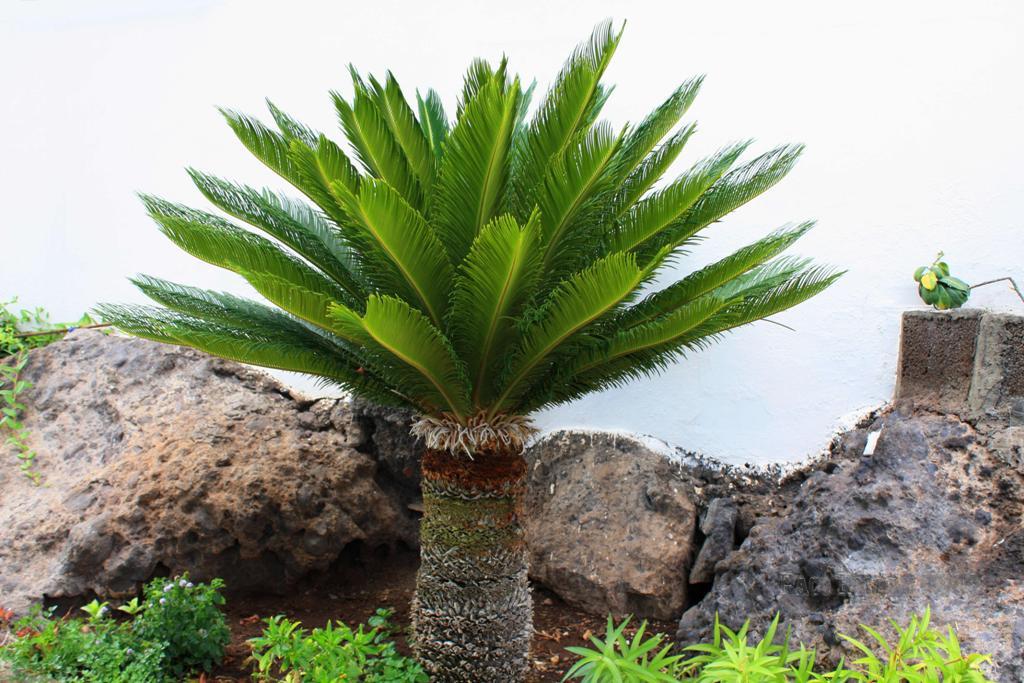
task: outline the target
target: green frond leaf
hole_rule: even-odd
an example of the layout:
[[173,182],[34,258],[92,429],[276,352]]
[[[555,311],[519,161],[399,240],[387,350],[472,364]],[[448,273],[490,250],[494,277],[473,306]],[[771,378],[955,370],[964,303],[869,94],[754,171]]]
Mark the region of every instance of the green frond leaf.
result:
[[509,214],[496,218],[481,231],[463,263],[456,281],[451,314],[453,344],[468,367],[474,406],[479,407],[490,399],[497,367],[516,337],[516,320],[539,275],[539,216],[535,214],[522,229]]
[[620,218],[629,210],[663,177],[667,170],[677,158],[696,129],[696,124],[691,124],[678,131],[644,158],[636,168],[624,180],[617,196],[615,217]]
[[289,139],[297,139],[309,146],[315,148],[320,134],[294,119],[278,108],[274,103],[267,99],[266,102],[268,108],[282,134]]
[[469,101],[448,137],[442,159],[433,214],[433,221],[453,263],[461,262],[480,230],[497,214],[506,190],[508,160],[520,94],[518,80],[504,90],[493,78],[478,89],[473,99]]
[[660,362],[667,350],[688,336],[726,306],[727,301],[714,295],[706,295],[675,310],[652,322],[625,329],[613,330],[612,335],[606,342],[586,348],[557,370],[553,379],[538,385],[524,400],[530,410],[575,399],[593,391],[612,386],[635,369],[642,374],[669,364]]
[[600,87],[600,81],[623,33],[614,31],[610,20],[597,25],[588,42],[579,45],[564,66],[517,144],[513,180],[516,215],[521,219],[533,209],[533,192],[544,181],[549,164],[566,150],[593,121],[609,93]]
[[461,118],[466,108],[479,94],[481,90],[492,84],[496,86],[500,92],[504,92],[507,82],[507,59],[503,58],[495,70],[486,59],[476,58],[471,61],[463,80],[463,87],[456,108],[456,120]]
[[748,295],[741,291],[736,294],[743,300],[729,308],[730,317],[730,329],[765,318],[795,306],[820,293],[829,287],[846,272],[822,266],[813,266],[805,269],[773,287],[765,288],[762,283],[753,282]]
[[437,160],[432,151],[431,145],[391,71],[386,73],[385,84],[381,85],[374,77],[369,76],[370,94],[376,103],[378,111],[384,119],[394,138],[425,195],[429,196],[435,180]]
[[180,313],[225,326],[243,329],[253,334],[269,337],[279,333],[287,333],[304,339],[314,345],[322,345],[323,338],[314,333],[303,323],[277,309],[227,293],[204,290],[144,275],[140,275],[130,280],[134,285],[155,302]]
[[417,101],[420,125],[433,153],[437,159],[441,158],[443,146],[447,137],[450,126],[441,101],[440,95],[433,89],[429,89],[424,99],[417,91]]
[[150,197],[143,196],[143,200],[149,212],[164,234],[185,251],[202,260],[237,273],[246,279],[264,296],[290,313],[318,325],[323,325],[326,319],[326,306],[331,300],[342,301],[349,296],[338,284],[269,240],[249,232],[215,216]]
[[717,291],[720,296],[730,299],[736,294],[720,288],[784,251],[813,227],[814,221],[809,221],[791,229],[778,230],[722,259],[694,272],[664,289],[651,294],[616,318],[613,324],[617,327],[629,327],[647,322],[676,309],[712,291]]
[[298,180],[300,189],[340,226],[348,220],[340,206],[332,188],[333,184],[340,184],[352,193],[357,193],[361,180],[359,172],[338,145],[321,134],[312,147],[294,138],[290,144],[289,155]]
[[531,383],[549,369],[547,361],[552,352],[568,342],[583,329],[613,309],[636,288],[644,275],[631,254],[617,253],[606,257],[560,284],[536,313],[532,322],[521,329],[522,341],[501,383],[502,389],[491,412],[514,408]]
[[446,311],[453,278],[453,271],[444,247],[421,214],[406,202],[400,194],[383,180],[365,180],[361,185],[359,196],[341,194],[340,198],[358,228],[351,232],[350,239],[361,248],[364,258],[364,274],[379,290],[398,293],[425,312],[436,325],[440,326]]
[[156,307],[101,305],[97,307],[104,319],[126,333],[156,341],[195,348],[234,361],[317,376],[372,401],[397,407],[418,408],[416,404],[389,389],[387,385],[346,361],[344,356],[325,350],[287,332],[262,333]]
[[668,98],[627,134],[619,154],[618,161],[624,173],[633,173],[645,158],[656,148],[661,141],[676,125],[692,104],[697,95],[704,80],[703,75],[684,82]]
[[792,169],[804,149],[802,145],[789,145],[776,148],[727,173],[710,188],[684,219],[649,242],[638,252],[641,260],[667,245],[674,247],[682,246],[696,233],[759,195],[780,181]]
[[361,163],[372,176],[382,179],[399,192],[411,206],[421,208],[423,201],[421,188],[402,150],[373,99],[358,76],[354,74],[355,94],[351,105],[337,93],[331,93],[342,126]]
[[690,209],[701,199],[702,195],[720,179],[736,161],[750,143],[744,142],[727,147],[699,162],[667,187],[641,200],[623,217],[613,243],[616,250],[632,250],[650,240],[658,242],[661,247],[665,240],[652,240],[662,231],[668,229],[673,230],[687,216]]
[[281,133],[272,130],[255,118],[227,109],[223,108],[219,110],[237,137],[249,151],[268,167],[290,182],[298,186],[300,180],[289,156],[289,141]]
[[400,299],[388,296],[372,295],[368,301],[365,315],[361,317],[354,311],[340,305],[333,306],[330,312],[338,334],[354,342],[378,348],[417,373],[419,378],[413,386],[407,388],[411,394],[427,397],[430,404],[461,419],[467,415],[469,407],[468,384],[464,371],[448,340],[423,314]]
[[329,224],[321,215],[302,203],[279,196],[267,190],[261,192],[247,186],[239,186],[212,176],[190,169],[189,174],[200,191],[214,204],[225,212],[258,228],[285,244],[337,282],[349,295],[345,300],[347,305],[360,307],[368,294],[358,276],[358,263],[356,255],[341,240],[335,227]]
[[[590,129],[579,142],[572,145],[550,166],[538,198],[544,235],[543,242],[543,265],[549,275],[574,273],[581,257],[593,253],[600,236],[594,232],[602,225],[594,214],[607,206],[614,179],[613,161],[622,141],[622,135],[614,132],[609,124],[599,124]],[[553,264],[559,264],[569,261],[568,267],[553,268]],[[580,226],[590,229],[579,230]]]

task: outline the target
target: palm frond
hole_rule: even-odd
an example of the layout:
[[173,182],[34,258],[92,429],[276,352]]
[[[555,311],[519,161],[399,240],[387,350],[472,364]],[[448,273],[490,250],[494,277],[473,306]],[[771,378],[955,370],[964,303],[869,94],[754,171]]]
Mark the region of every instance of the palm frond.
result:
[[638,252],[642,261],[666,245],[677,247],[684,244],[699,231],[761,194],[784,178],[793,167],[803,151],[803,145],[786,145],[774,149],[727,173],[713,185],[682,221],[650,240]]
[[621,31],[615,32],[609,20],[596,27],[589,40],[576,48],[549,90],[529,125],[520,137],[516,149],[516,159],[513,168],[514,205],[517,217],[521,219],[533,209],[533,192],[543,183],[549,164],[570,146],[593,121],[609,93],[600,87],[600,81],[622,35]]
[[[612,324],[618,327],[630,327],[650,321],[668,313],[708,293],[719,289],[784,251],[813,227],[814,221],[808,221],[794,228],[778,230],[759,240],[742,248],[722,259],[698,270],[665,288],[649,295],[617,317]],[[731,299],[735,294],[722,290],[721,295]]]
[[[359,195],[344,194],[340,197],[358,229],[351,230],[348,237],[363,253],[364,273],[377,289],[400,293],[402,297],[425,312],[436,325],[440,325],[446,313],[453,271],[444,247],[422,215],[405,201],[398,191],[382,180],[365,180],[361,185]],[[334,187],[340,193],[344,188]]]
[[619,250],[632,250],[648,241],[657,241],[661,247],[665,240],[654,240],[665,229],[673,230],[708,189],[726,173],[750,143],[742,142],[725,148],[699,162],[669,186],[641,200],[623,218],[614,238],[614,249]]
[[431,145],[403,93],[397,81],[391,72],[387,72],[383,86],[371,75],[368,80],[370,85],[369,94],[377,105],[377,109],[385,121],[413,173],[416,177],[425,196],[430,196],[436,173],[436,158],[431,150]]
[[559,285],[534,315],[521,326],[521,342],[500,382],[501,390],[491,410],[492,414],[505,410],[512,410],[534,379],[549,369],[545,362],[554,351],[567,342],[583,329],[613,309],[635,289],[644,275],[631,254],[615,253],[596,262],[587,269],[573,276]]
[[479,233],[457,276],[451,311],[452,340],[455,348],[466,363],[472,387],[472,400],[477,409],[489,400],[496,368],[515,339],[516,320],[522,307],[530,295],[539,276],[540,253],[536,246],[540,236],[539,214],[534,214],[522,228],[509,214],[496,218]]
[[468,102],[446,141],[434,208],[433,221],[453,263],[461,262],[480,230],[497,214],[505,193],[508,174],[508,160],[520,94],[518,80],[506,88],[499,87],[495,78],[475,89],[473,99]]
[[410,205],[421,209],[423,198],[422,191],[407,158],[372,97],[354,69],[353,72],[355,95],[351,104],[335,91],[332,96],[341,125],[359,160],[370,175],[383,180],[398,191]]
[[315,147],[320,134],[307,126],[299,122],[284,112],[267,98],[266,104],[281,133],[288,139],[297,139],[311,147]]
[[309,374],[323,378],[344,389],[356,392],[382,404],[420,410],[422,406],[394,391],[384,382],[366,374],[362,369],[345,362],[345,357],[311,345],[305,340],[280,331],[273,334],[261,334],[233,325],[227,325],[158,307],[115,305],[99,305],[96,311],[120,329],[133,335],[165,343],[191,347],[223,358],[270,368]]
[[615,177],[614,159],[622,141],[622,134],[616,134],[609,125],[596,125],[588,131],[579,142],[572,145],[550,166],[538,198],[544,234],[542,246],[544,266],[547,281],[557,281],[576,271],[581,258],[593,253],[600,236],[593,233],[602,226],[594,216],[610,203]]
[[273,242],[243,229],[215,216],[150,197],[143,196],[144,203],[163,233],[183,250],[207,262],[238,273],[271,301],[293,314],[320,326],[325,320],[327,303],[333,300],[344,301],[348,294],[335,282]]
[[664,175],[670,166],[678,157],[696,129],[696,124],[690,124],[676,132],[657,148],[649,153],[623,181],[616,198],[615,218],[620,218],[634,206]]
[[478,95],[482,89],[493,83],[501,91],[505,90],[507,73],[507,59],[502,59],[497,69],[492,68],[488,60],[478,58],[472,60],[463,80],[463,87],[456,108],[456,119],[461,118],[466,108]]
[[280,196],[268,190],[259,191],[247,186],[239,186],[190,168],[189,173],[200,192],[215,205],[227,213],[260,229],[286,245],[337,282],[348,293],[345,304],[359,307],[368,295],[364,284],[358,274],[358,255],[351,250],[338,235],[337,228],[328,223],[322,216],[303,203]]
[[310,146],[297,139],[290,141],[289,154],[300,189],[340,226],[348,220],[341,208],[336,195],[332,188],[333,184],[340,184],[351,193],[357,193],[361,180],[361,176],[348,157],[338,145],[322,134],[317,140],[315,146]]
[[624,173],[628,174],[634,172],[645,158],[655,149],[662,140],[676,125],[692,104],[697,95],[704,80],[703,75],[684,82],[660,105],[639,124],[626,135],[619,156],[619,163]]
[[443,146],[449,131],[450,126],[439,95],[434,89],[429,89],[425,98],[417,92],[417,101],[419,116],[419,122],[424,135],[428,141],[431,150],[437,159],[441,158]]
[[410,393],[425,397],[433,407],[452,414],[461,421],[469,414],[469,387],[463,367],[447,339],[441,333],[421,312],[396,297],[372,295],[367,302],[366,313],[362,316],[341,305],[332,305],[331,316],[335,323],[334,329],[342,336],[354,342],[377,348],[414,370],[417,375],[411,379]]
[[654,321],[616,331],[604,342],[593,345],[577,355],[568,363],[557,369],[550,380],[542,383],[523,400],[530,411],[553,401],[562,402],[605,386],[614,379],[622,368],[632,366],[641,358],[656,359],[668,348],[691,333],[728,304],[726,300],[714,295],[705,295]]
[[299,188],[301,179],[291,160],[289,152],[290,144],[288,139],[282,134],[269,128],[257,119],[225,108],[219,110],[236,136],[249,151],[269,168]]

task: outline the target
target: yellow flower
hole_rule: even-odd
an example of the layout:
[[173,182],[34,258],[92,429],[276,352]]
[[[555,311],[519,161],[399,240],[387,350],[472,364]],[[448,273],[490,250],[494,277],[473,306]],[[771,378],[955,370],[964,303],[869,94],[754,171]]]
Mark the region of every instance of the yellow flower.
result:
[[925,288],[930,291],[936,288],[937,282],[937,277],[935,273],[929,270],[922,277],[920,281]]

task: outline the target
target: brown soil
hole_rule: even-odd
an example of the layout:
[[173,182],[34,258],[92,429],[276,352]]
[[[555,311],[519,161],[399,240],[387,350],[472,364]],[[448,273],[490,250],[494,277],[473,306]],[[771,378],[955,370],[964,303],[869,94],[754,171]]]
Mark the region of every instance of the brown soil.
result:
[[[224,662],[206,681],[224,683],[250,680],[246,640],[260,634],[262,618],[280,614],[300,621],[307,628],[322,626],[329,620],[339,620],[351,625],[365,621],[379,607],[389,607],[395,610],[394,620],[403,630],[396,640],[399,650],[408,655],[409,647],[404,631],[408,625],[410,601],[413,593],[418,559],[414,553],[404,552],[389,557],[352,562],[299,586],[287,595],[230,596],[226,608],[233,635]],[[602,637],[605,627],[605,617],[591,615],[569,606],[542,587],[534,587],[535,612],[534,623],[536,633],[531,654],[532,667],[528,682],[535,683],[559,681],[574,659],[564,647],[584,644],[587,631]],[[675,624],[655,622],[648,627],[655,631],[673,634]]]

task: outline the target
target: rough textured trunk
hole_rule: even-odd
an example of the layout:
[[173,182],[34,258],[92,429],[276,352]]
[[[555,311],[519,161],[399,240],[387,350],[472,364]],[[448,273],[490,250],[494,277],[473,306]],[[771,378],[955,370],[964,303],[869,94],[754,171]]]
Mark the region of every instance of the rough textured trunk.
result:
[[532,631],[532,603],[527,577],[528,561],[519,515],[527,465],[518,451],[496,449],[475,453],[474,459],[441,451],[428,451],[422,461],[424,512],[421,528],[421,560],[413,608],[414,649],[418,658],[435,682],[514,682],[523,680],[528,664],[528,653]]

